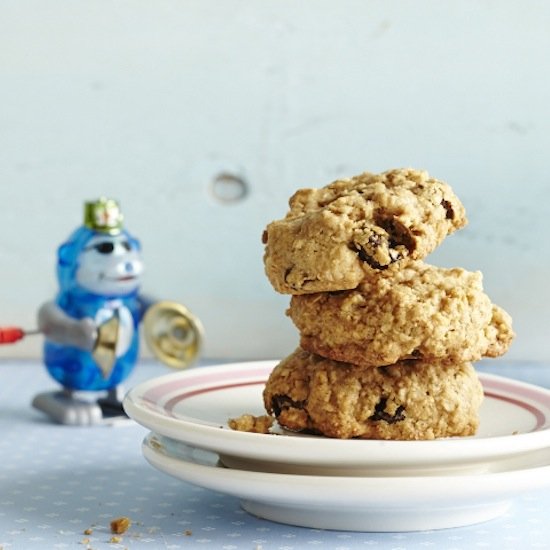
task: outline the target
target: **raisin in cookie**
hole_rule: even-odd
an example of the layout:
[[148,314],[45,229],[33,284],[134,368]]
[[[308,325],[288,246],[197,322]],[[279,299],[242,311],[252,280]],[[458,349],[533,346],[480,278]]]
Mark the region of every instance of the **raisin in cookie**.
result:
[[276,366],[266,384],[263,395],[266,410],[277,418],[280,425],[290,430],[321,434],[333,438],[348,438],[410,440],[425,440],[451,436],[467,436],[476,433],[479,421],[479,410],[483,397],[482,386],[472,365],[468,363],[442,365],[430,362],[404,361],[390,366],[367,369],[326,359],[299,349]]
[[289,200],[290,209],[285,218],[269,223],[262,237],[265,246],[264,263],[267,276],[276,291],[288,294],[302,294],[355,288],[366,274],[383,270],[393,263],[406,259],[422,259],[440,244],[444,238],[467,223],[464,207],[447,184],[429,176],[427,172],[410,169],[398,169],[379,174],[364,173],[349,179],[338,180],[320,189],[300,189]]
[[420,261],[412,261],[399,269],[391,268],[377,275],[365,278],[356,289],[343,291],[292,296],[287,312],[300,332],[300,346],[306,350],[334,360],[367,366],[380,366],[411,358],[452,363],[478,360],[484,356],[493,357],[505,354],[513,338],[510,316],[492,303],[482,289],[482,274],[457,268],[448,269],[432,266]]

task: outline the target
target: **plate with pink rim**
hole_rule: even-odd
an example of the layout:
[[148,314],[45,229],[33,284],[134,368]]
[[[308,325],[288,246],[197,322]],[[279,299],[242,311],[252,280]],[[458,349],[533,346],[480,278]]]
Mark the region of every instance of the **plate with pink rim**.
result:
[[247,470],[314,475],[376,476],[447,475],[490,471],[496,462],[516,456],[550,448],[550,390],[496,375],[478,373],[486,395],[480,411],[480,425],[476,436],[421,441],[343,440],[289,432],[276,425],[269,435],[233,431],[228,425],[229,419],[248,413],[257,416],[265,414],[262,397],[263,387],[277,361],[256,361],[195,368],[162,376],[142,383],[130,390],[124,400],[124,407],[128,415],[138,423],[158,434],[189,445],[217,453],[225,466]]

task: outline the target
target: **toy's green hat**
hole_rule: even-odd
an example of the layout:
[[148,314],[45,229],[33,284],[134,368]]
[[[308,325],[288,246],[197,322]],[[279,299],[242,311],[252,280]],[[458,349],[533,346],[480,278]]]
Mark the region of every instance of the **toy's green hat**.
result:
[[112,235],[117,234],[122,230],[123,224],[123,216],[120,210],[119,203],[115,200],[102,197],[95,201],[86,202],[84,208],[84,225],[92,230],[103,233],[107,233]]

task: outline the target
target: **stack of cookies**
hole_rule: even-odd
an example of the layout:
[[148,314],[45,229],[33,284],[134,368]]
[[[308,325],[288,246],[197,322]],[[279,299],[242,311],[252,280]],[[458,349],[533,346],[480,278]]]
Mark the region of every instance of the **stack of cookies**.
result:
[[269,224],[263,234],[265,271],[276,292],[292,295],[287,313],[300,332],[300,347],[276,366],[266,384],[263,395],[266,411],[288,430],[320,434],[330,437],[409,440],[472,435],[477,431],[483,389],[472,363],[483,357],[498,357],[506,352],[514,336],[509,315],[490,300],[483,290],[481,273],[431,266],[422,260],[448,236],[467,224],[464,207],[449,186],[423,171],[400,169],[378,174],[364,173],[356,177],[336,181],[321,189],[299,189],[289,200],[290,209],[284,218]]

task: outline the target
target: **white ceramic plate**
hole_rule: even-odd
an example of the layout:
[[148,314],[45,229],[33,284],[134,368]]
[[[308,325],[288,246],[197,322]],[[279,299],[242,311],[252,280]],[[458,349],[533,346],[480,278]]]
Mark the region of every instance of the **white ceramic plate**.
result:
[[526,491],[550,487],[550,449],[534,452],[529,458],[509,458],[503,471],[488,474],[427,477],[357,477],[298,475],[245,471],[226,468],[219,464],[217,454],[151,433],[143,442],[143,454],[153,467],[178,479],[239,498],[244,509],[256,516],[282,523],[315,528],[357,531],[404,531],[449,528],[477,523],[498,517],[508,509],[514,496]]
[[485,399],[480,412],[481,421],[477,436],[423,441],[342,440],[293,433],[278,429],[278,435],[237,432],[227,427],[228,419],[246,413],[265,415],[262,398],[264,384],[276,361],[263,361],[197,368],[160,377],[138,385],[128,393],[124,401],[124,407],[129,416],[152,431],[191,445],[218,453],[226,465],[243,469],[326,475],[430,475],[488,471],[492,462],[550,447],[550,391],[536,386],[497,376],[479,373],[485,392]]

